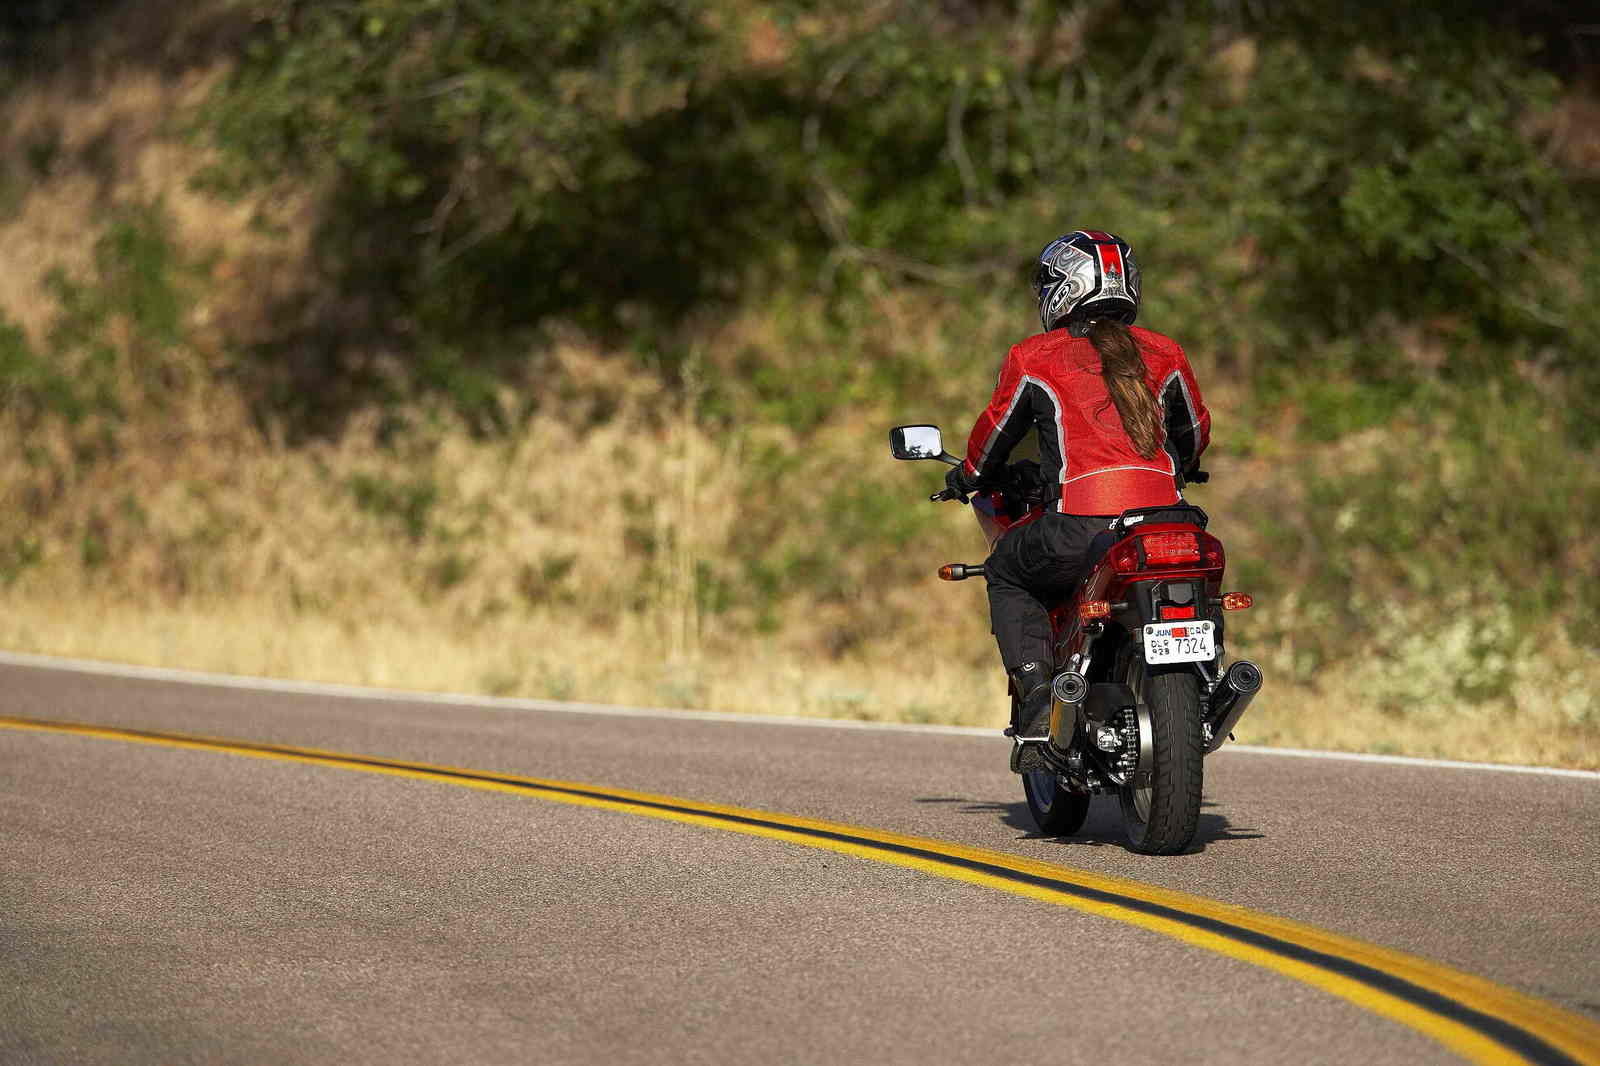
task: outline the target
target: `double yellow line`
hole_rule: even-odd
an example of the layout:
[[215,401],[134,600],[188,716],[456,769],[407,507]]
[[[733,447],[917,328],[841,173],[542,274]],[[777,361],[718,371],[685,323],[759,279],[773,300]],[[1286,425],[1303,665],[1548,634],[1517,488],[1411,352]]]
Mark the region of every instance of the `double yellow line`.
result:
[[1488,981],[1422,959],[1265,914],[1132,881],[935,840],[757,810],[698,803],[672,797],[477,770],[230,739],[0,716],[0,727],[223,753],[431,781],[643,816],[773,839],[914,869],[1139,926],[1312,985],[1425,1034],[1476,1064],[1524,1063],[1555,1066],[1600,1065],[1600,1025]]

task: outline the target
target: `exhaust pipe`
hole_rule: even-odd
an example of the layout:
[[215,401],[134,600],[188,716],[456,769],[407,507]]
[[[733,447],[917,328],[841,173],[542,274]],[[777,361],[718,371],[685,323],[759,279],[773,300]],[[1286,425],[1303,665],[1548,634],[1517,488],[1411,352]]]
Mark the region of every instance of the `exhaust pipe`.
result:
[[1078,729],[1082,712],[1082,703],[1088,691],[1088,683],[1083,674],[1070,670],[1056,676],[1052,683],[1052,711],[1050,725],[1050,743],[1059,750],[1065,751],[1069,748]]
[[1057,676],[1052,683],[1053,695],[1058,702],[1072,704],[1081,703],[1088,691],[1088,682],[1082,674],[1075,671],[1067,671]]
[[1211,697],[1208,719],[1212,725],[1212,738],[1206,749],[1207,754],[1214,752],[1225,743],[1234,727],[1248,708],[1263,684],[1263,674],[1258,666],[1246,660],[1240,660],[1230,665]]

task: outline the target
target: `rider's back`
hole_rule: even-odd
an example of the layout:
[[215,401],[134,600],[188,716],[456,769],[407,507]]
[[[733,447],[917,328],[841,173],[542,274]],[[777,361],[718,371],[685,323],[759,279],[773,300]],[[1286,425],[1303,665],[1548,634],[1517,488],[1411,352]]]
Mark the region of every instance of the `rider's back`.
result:
[[1209,418],[1182,347],[1163,334],[1136,326],[1129,328],[1145,365],[1146,383],[1161,407],[1161,438],[1153,456],[1141,455],[1124,426],[1102,372],[1101,357],[1091,341],[1062,328],[1038,334],[1013,347],[1005,360],[995,395],[969,440],[968,457],[975,469],[1022,435],[1029,427],[1037,429],[1044,477],[1061,483],[1061,513],[1087,515],[1116,514],[1129,509],[1178,503],[1178,470],[1202,451],[1209,435]]

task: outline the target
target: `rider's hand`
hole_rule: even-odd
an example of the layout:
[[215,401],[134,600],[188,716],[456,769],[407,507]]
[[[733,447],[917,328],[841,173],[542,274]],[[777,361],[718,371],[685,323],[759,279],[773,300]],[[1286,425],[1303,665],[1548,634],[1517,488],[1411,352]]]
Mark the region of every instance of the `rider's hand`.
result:
[[974,474],[968,474],[964,464],[948,468],[945,480],[947,491],[955,498],[959,499],[964,503],[968,502],[967,497],[978,488],[979,478]]

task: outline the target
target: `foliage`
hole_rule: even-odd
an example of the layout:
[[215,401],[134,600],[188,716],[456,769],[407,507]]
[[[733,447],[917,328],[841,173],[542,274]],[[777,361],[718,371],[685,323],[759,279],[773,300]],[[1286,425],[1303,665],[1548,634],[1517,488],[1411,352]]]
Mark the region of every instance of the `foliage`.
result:
[[1560,457],[1562,432],[1559,422],[1527,388],[1478,386],[1425,397],[1415,407],[1323,454],[1313,454],[1284,472],[1299,497],[1289,523],[1259,522],[1254,553],[1274,565],[1253,567],[1248,580],[1268,591],[1267,602],[1296,601],[1298,608],[1269,616],[1277,631],[1256,631],[1268,644],[1293,628],[1300,658],[1293,668],[1303,678],[1351,654],[1357,643],[1376,638],[1379,656],[1416,623],[1389,624],[1417,604],[1430,604],[1443,629],[1492,616],[1500,621],[1478,633],[1500,660],[1526,652],[1528,636],[1552,618],[1566,622],[1575,638],[1592,643],[1600,634],[1600,600],[1583,594],[1581,577],[1600,565],[1589,531],[1600,519],[1600,465]]
[[1588,286],[1600,260],[1592,239],[1600,201],[1520,132],[1551,106],[1559,84],[1531,62],[1529,46],[1486,8],[1463,20],[1357,4],[1340,33],[1298,4],[1220,24],[1161,5],[1054,4],[890,5],[867,14],[840,3],[539,2],[509,5],[406,0],[253,3],[261,23],[247,60],[207,115],[229,155],[227,183],[297,176],[331,183],[319,253],[329,300],[365,308],[358,327],[412,352],[419,382],[437,362],[515,376],[519,332],[558,320],[653,350],[685,315],[734,299],[768,299],[821,278],[838,302],[864,298],[878,281],[946,291],[1016,281],[1025,255],[1055,231],[1080,224],[1116,225],[1141,247],[1151,279],[1148,319],[1178,323],[1193,345],[1220,352],[1223,364],[1266,376],[1298,374],[1307,347],[1349,338],[1334,369],[1411,387],[1384,342],[1395,320],[1419,322],[1450,354],[1428,373],[1481,378],[1504,372],[1507,347],[1591,380],[1588,346],[1600,336]]
[[742,134],[740,115],[758,106],[762,77],[728,86],[725,37],[715,33],[715,13],[680,0],[444,4],[433,0],[307,3],[254,4],[261,30],[233,81],[216,99],[205,121],[233,155],[210,179],[223,189],[262,177],[326,183],[329,198],[317,247],[318,287],[312,302],[337,313],[318,316],[312,335],[283,337],[268,359],[291,347],[389,343],[413,354],[424,387],[433,368],[450,367],[443,380],[470,388],[472,367],[506,373],[523,363],[518,334],[556,314],[590,328],[637,327],[685,313],[709,298],[734,294],[740,268],[789,225],[781,175],[768,169],[759,137]]
[[107,5],[108,0],[8,0],[6,6],[0,10],[0,56],[26,56],[29,48],[43,34],[95,14]]
[[0,319],[0,394],[12,409],[33,420],[56,417],[75,423],[93,416],[118,420],[129,403],[161,402],[160,393],[178,371],[176,351],[183,341],[183,314],[189,301],[184,287],[194,282],[194,272],[169,241],[165,216],[157,206],[135,204],[112,212],[94,248],[92,275],[76,280],[57,268],[45,278],[60,310],[43,346],[32,344],[22,330]]

